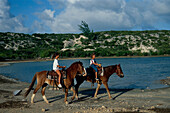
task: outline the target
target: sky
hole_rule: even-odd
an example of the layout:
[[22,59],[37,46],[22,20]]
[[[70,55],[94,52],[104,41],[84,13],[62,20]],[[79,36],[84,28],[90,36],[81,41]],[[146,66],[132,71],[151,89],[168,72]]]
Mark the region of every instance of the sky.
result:
[[81,24],[81,21],[86,21],[88,24],[91,30],[96,31],[124,30],[170,30],[170,0],[0,0],[0,32],[5,32],[28,33],[80,33],[78,25]]

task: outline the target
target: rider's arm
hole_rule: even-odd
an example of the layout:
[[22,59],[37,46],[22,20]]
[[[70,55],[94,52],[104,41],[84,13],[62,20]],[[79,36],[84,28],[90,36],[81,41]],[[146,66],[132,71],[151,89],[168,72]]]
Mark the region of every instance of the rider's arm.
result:
[[61,66],[57,65],[57,67],[61,68],[65,68],[65,66]]
[[94,62],[91,64],[97,65],[99,64]]

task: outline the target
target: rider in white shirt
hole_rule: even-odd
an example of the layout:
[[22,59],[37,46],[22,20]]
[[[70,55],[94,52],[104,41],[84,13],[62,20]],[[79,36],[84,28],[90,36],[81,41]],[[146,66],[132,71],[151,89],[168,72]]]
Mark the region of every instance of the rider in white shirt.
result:
[[53,56],[54,59],[55,57],[53,64],[53,70],[56,71],[56,72],[59,76],[58,83],[59,81],[58,87],[61,88],[62,88],[62,86],[60,82],[61,76],[61,74],[59,68],[65,68],[67,66],[60,66],[58,62],[59,54],[60,53],[55,53]]
[[58,59],[55,58],[53,64],[53,69],[54,71],[59,70],[58,64],[59,66]]

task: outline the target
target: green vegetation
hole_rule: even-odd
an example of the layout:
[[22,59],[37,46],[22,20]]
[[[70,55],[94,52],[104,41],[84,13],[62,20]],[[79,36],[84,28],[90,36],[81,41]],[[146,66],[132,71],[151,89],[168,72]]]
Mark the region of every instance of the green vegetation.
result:
[[91,32],[86,22],[82,21],[82,24],[78,26],[82,29],[83,34],[45,34],[32,34],[32,35],[20,33],[9,33],[11,32],[4,33],[0,33],[0,60],[18,60],[29,59],[46,58],[50,58],[53,53],[57,51],[61,51],[63,57],[88,57],[91,53],[95,52],[97,56],[140,56],[163,55],[170,55],[170,31],[168,30],[141,31],[111,31],[95,32]]
[[90,29],[88,25],[85,21],[81,21],[81,25],[78,25],[80,31],[82,31],[85,36],[89,36],[90,32]]

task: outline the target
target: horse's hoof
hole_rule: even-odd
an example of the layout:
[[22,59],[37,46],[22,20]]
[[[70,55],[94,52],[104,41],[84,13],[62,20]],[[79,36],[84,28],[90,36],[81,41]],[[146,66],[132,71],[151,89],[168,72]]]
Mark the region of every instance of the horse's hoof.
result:
[[112,99],[112,97],[109,97],[109,99]]
[[68,105],[68,102],[66,100],[65,104]]
[[76,96],[76,99],[79,100],[79,98],[80,97]]
[[99,99],[96,97],[98,96],[94,97],[94,99]]
[[49,104],[48,100],[46,103]]
[[35,102],[31,101],[32,104]]
[[28,100],[26,99],[22,99],[23,102],[26,102]]
[[71,98],[73,100],[76,98]]

